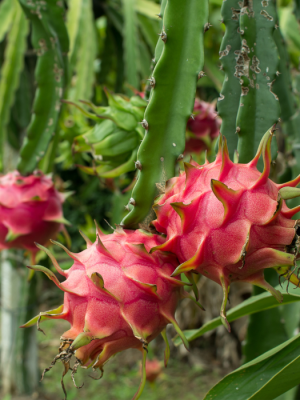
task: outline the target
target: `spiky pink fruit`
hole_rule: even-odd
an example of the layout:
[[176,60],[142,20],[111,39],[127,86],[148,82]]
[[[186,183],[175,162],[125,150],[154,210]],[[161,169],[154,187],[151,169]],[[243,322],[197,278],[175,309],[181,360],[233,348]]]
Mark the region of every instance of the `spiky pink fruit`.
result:
[[41,172],[37,171],[28,176],[22,176],[17,170],[0,177],[0,250],[11,248],[17,248],[27,250],[33,254],[37,253],[37,249],[34,243],[36,241],[44,245],[62,229],[62,224],[67,222],[63,217],[62,204],[65,198],[63,194],[58,192],[54,187],[52,180]]
[[[113,234],[104,235],[98,230],[96,243],[91,243],[87,238],[87,249],[78,254],[74,254],[65,249],[74,262],[73,266],[67,271],[61,270],[55,259],[48,250],[44,249],[50,257],[58,272],[67,278],[61,284],[52,272],[41,266],[31,266],[30,268],[44,272],[65,292],[63,305],[55,310],[44,312],[23,326],[27,327],[46,319],[63,319],[71,323],[71,328],[61,336],[62,344],[61,351],[57,358],[64,362],[68,371],[70,359],[75,352],[76,364],[73,368],[73,375],[78,365],[102,369],[104,364],[115,354],[129,348],[136,348],[144,352],[143,359],[144,372],[140,388],[136,395],[135,400],[139,397],[146,379],[145,370],[146,355],[148,343],[161,333],[166,341],[164,329],[168,323],[172,323],[180,335],[184,338],[175,320],[174,315],[179,298],[184,295],[183,284],[178,277],[174,278],[170,277],[178,264],[176,257],[172,255],[160,254],[150,255],[148,252],[150,248],[163,242],[162,237],[139,231],[125,231],[119,227]],[[168,361],[168,344],[165,356],[166,363]]]
[[215,108],[215,104],[202,101],[196,98],[193,113],[193,118],[190,118],[187,124],[187,135],[186,140],[185,153],[199,153],[206,150],[211,146],[212,142],[219,134],[220,127],[221,123],[221,119],[217,115]]
[[[224,325],[230,328],[225,315],[225,310],[230,283],[234,281],[248,281],[269,291],[281,302],[282,294],[269,285],[264,279],[264,268],[274,268],[281,275],[298,285],[300,281],[293,272],[297,266],[295,262],[299,248],[299,222],[291,219],[300,210],[300,206],[293,209],[287,207],[285,200],[300,195],[300,189],[295,188],[300,181],[300,176],[293,181],[283,184],[276,184],[268,178],[270,169],[271,155],[270,147],[273,133],[271,129],[264,137],[254,158],[249,164],[234,164],[229,158],[226,140],[220,137],[219,150],[215,161],[201,166],[194,162],[185,164],[185,172],[178,177],[168,181],[165,194],[157,201],[155,208],[158,219],[152,223],[158,231],[167,235],[167,241],[151,250],[159,249],[176,254],[181,264],[172,276],[182,273],[189,275],[191,271],[202,274],[223,286],[224,298],[221,310],[221,315]],[[261,174],[255,167],[262,152],[265,168]]]
[[162,367],[161,363],[158,359],[154,359],[152,360],[147,360],[146,365],[146,380],[151,383],[155,382],[156,380],[162,372]]

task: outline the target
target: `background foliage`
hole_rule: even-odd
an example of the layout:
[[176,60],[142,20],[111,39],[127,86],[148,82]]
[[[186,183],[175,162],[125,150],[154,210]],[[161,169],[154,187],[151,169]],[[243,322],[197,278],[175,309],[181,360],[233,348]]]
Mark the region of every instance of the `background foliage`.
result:
[[[146,103],[138,94],[149,89],[149,80],[157,41],[161,26],[159,0],[67,0],[66,5],[66,27],[69,39],[69,53],[62,52],[68,59],[68,68],[64,70],[64,86],[63,102],[57,116],[54,135],[45,149],[46,153],[37,166],[46,173],[52,172],[58,188],[75,192],[64,205],[64,216],[72,223],[68,230],[72,244],[72,251],[76,252],[84,249],[84,242],[78,232],[78,227],[94,241],[94,218],[107,233],[122,220],[135,178],[134,159],[144,132],[140,124]],[[251,314],[246,341],[237,340],[242,350],[239,355],[241,362],[248,362],[240,369],[225,378],[204,398],[226,398],[224,393],[232,398],[270,399],[299,384],[298,368],[299,328],[299,289],[284,295],[284,303],[280,306],[266,293],[259,293],[228,312],[228,320],[232,321]],[[32,113],[38,80],[37,70],[38,56],[30,39],[31,26],[17,0],[3,0],[0,4],[0,63],[1,67],[0,94],[0,168],[5,171],[8,165],[15,166]],[[278,19],[273,23],[279,26],[272,37],[268,31],[269,39],[280,56],[272,74],[280,73],[273,90],[279,96],[281,109],[279,129],[273,153],[274,159],[272,178],[278,182],[287,180],[300,174],[300,143],[299,128],[300,84],[299,61],[300,54],[299,1],[279,0],[273,3]],[[237,29],[238,23],[228,26],[221,0],[211,0],[209,7],[209,22],[211,26],[204,36],[205,52],[204,77],[198,81],[197,94],[202,100],[218,102],[219,116],[224,117],[223,134],[230,130],[228,126],[237,124],[243,129],[243,115],[238,103],[228,112],[220,101],[223,95],[227,96],[226,77],[231,66],[221,53],[229,42],[227,29]],[[123,390],[135,373],[130,370],[122,382],[116,385],[115,369],[126,369],[116,365],[111,370],[106,385],[113,388],[107,398],[130,398]],[[216,318],[202,325],[204,319],[187,328],[186,335],[191,341],[220,326],[220,319]],[[57,305],[57,291],[48,289],[47,283],[39,278],[40,304]],[[254,388],[243,387],[245,373],[252,381],[259,372],[265,386]],[[214,336],[212,341],[195,342],[195,346],[211,346],[214,350],[214,359],[218,360],[218,345]],[[273,121],[279,117],[279,112],[268,103],[268,108],[261,111]],[[71,265],[64,255],[52,247],[53,252],[65,269]],[[237,146],[238,135],[227,136],[232,157]],[[295,389],[281,396],[281,400],[298,399]],[[190,374],[183,375],[188,382],[201,371],[193,366]],[[101,389],[93,383],[85,394],[90,396]],[[175,359],[171,369],[176,376],[179,368],[188,369],[187,365],[179,367]],[[163,394],[150,391],[149,398],[161,398]],[[279,389],[275,374],[287,384]],[[96,141],[86,148],[86,136]],[[192,389],[184,398],[195,399]],[[236,81],[231,81],[237,93],[240,89]],[[162,380],[162,387],[172,379],[167,377]],[[78,398],[74,388],[69,398]],[[217,379],[211,374],[211,386]],[[245,392],[237,391],[236,382]],[[269,275],[270,282],[278,278]],[[53,391],[46,383],[46,391]],[[184,362],[191,363],[187,355]],[[110,136],[102,135],[109,130]],[[239,47],[239,42],[230,44]],[[68,241],[62,236],[61,242]],[[113,147],[113,154],[108,151]]]

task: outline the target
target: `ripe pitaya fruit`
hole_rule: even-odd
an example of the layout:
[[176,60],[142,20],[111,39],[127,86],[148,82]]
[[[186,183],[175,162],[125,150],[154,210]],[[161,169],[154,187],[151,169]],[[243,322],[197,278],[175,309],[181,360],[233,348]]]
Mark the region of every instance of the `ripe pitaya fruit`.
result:
[[28,176],[22,176],[17,170],[0,177],[0,251],[4,249],[13,248],[24,249],[29,251],[34,256],[38,250],[33,242],[37,241],[44,245],[59,232],[67,221],[63,217],[62,204],[65,199],[65,195],[59,192],[54,188],[53,181],[38,170]]
[[158,359],[155,359],[151,360],[147,360],[146,365],[146,379],[149,383],[153,384],[160,375],[161,375],[162,371],[162,367],[161,363]]
[[[253,160],[247,164],[234,164],[229,158],[226,140],[220,136],[219,149],[215,162],[206,162],[202,167],[193,161],[185,164],[185,172],[167,182],[166,191],[158,200],[154,207],[158,218],[153,223],[157,231],[167,235],[167,242],[152,249],[153,252],[158,249],[175,253],[181,264],[172,275],[199,273],[220,284],[225,292],[221,312],[223,324],[230,330],[225,311],[230,283],[234,281],[246,281],[266,289],[282,302],[282,295],[264,280],[264,268],[273,268],[282,276],[298,286],[299,278],[294,274],[299,247],[299,222],[291,219],[300,209],[300,205],[292,210],[287,207],[285,200],[300,195],[300,189],[295,188],[300,181],[300,176],[290,182],[283,184],[276,184],[268,178],[271,160],[271,143],[273,130],[269,130],[265,135]],[[261,174],[255,167],[262,152],[265,168]]]
[[183,284],[178,277],[174,278],[170,277],[178,264],[175,255],[159,254],[151,255],[147,252],[154,246],[162,243],[164,238],[141,231],[127,231],[119,227],[113,234],[105,235],[97,228],[97,239],[94,244],[86,238],[88,248],[76,255],[65,249],[74,262],[70,270],[63,271],[49,251],[44,248],[59,273],[67,278],[61,284],[54,273],[42,266],[30,266],[35,270],[42,271],[65,292],[63,305],[54,310],[43,312],[22,327],[28,327],[37,324],[46,319],[63,319],[71,323],[71,328],[61,336],[62,343],[58,353],[47,372],[59,358],[65,365],[64,375],[70,368],[71,357],[75,354],[76,360],[72,372],[72,379],[79,365],[85,368],[90,367],[103,371],[103,365],[115,354],[129,348],[135,348],[143,352],[143,375],[140,387],[134,398],[139,398],[145,383],[146,375],[145,366],[148,343],[161,333],[166,341],[165,363],[167,363],[169,351],[165,330],[167,324],[171,322],[187,346],[188,344],[174,318],[175,310],[180,297],[189,297],[188,293],[183,291]]
[[196,99],[194,104],[193,117],[188,120],[187,127],[185,153],[199,153],[210,149],[212,142],[219,134],[220,127],[221,123],[221,119],[217,115],[214,104],[203,101]]

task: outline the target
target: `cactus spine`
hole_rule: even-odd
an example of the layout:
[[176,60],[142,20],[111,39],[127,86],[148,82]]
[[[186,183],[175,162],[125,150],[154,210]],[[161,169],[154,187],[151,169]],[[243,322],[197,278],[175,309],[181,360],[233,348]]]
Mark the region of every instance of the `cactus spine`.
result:
[[176,161],[184,149],[186,123],[193,110],[197,79],[203,67],[204,55],[204,48],[203,43],[204,27],[207,22],[208,12],[208,0],[193,0],[186,2],[179,0],[167,1],[163,19],[163,29],[159,37],[163,42],[163,51],[153,72],[153,87],[142,125],[145,129],[146,133],[138,152],[138,160],[142,166],[138,174],[138,179],[132,193],[134,204],[130,205],[131,210],[121,223],[125,226],[132,228],[141,225],[147,228],[153,217],[152,205],[154,198],[164,188],[166,180],[174,176]]
[[221,132],[227,139],[229,154],[232,159],[237,146],[236,123],[241,87],[238,79],[235,73],[236,61],[236,51],[239,51],[241,46],[241,39],[239,33],[239,23],[240,9],[238,0],[228,0],[223,2],[221,11],[222,15],[222,20],[225,25],[226,29],[221,45],[219,54],[222,66],[225,73],[224,81],[218,102],[218,110],[219,114],[222,119]]
[[278,121],[280,113],[280,108],[277,95],[273,91],[273,85],[276,79],[276,73],[278,70],[278,63],[279,59],[276,44],[273,37],[276,20],[276,13],[274,1],[250,1],[244,0],[240,12],[240,32],[242,41],[240,50],[237,54],[236,75],[240,79],[241,87],[241,94],[237,120],[238,145],[239,161],[243,163],[250,161],[253,157],[263,134],[274,124]]

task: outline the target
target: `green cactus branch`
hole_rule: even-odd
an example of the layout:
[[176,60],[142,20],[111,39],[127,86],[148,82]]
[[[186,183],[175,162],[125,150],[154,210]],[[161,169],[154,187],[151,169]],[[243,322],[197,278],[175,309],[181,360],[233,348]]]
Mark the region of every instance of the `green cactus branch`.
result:
[[[94,63],[97,53],[97,42],[96,31],[94,26],[93,5],[91,0],[87,0],[80,4],[81,8],[81,14],[79,26],[77,29],[77,33],[75,38],[73,37],[72,42],[75,42],[72,53],[70,56],[69,60],[72,69],[69,74],[70,79],[72,79],[72,72],[76,72],[76,77],[75,84],[72,84],[68,92],[68,99],[73,100],[77,100],[81,99],[88,100],[92,97],[93,91],[94,73]],[[69,11],[73,11],[73,8],[77,6],[73,4]],[[71,23],[69,23],[68,28],[71,28]]]
[[38,57],[35,75],[37,87],[33,108],[33,115],[27,130],[23,145],[20,152],[20,156],[17,169],[23,174],[31,173],[35,169],[38,162],[44,155],[50,141],[55,131],[61,104],[60,103],[63,93],[65,83],[67,79],[67,55],[69,44],[68,37],[64,21],[64,12],[63,3],[55,0],[50,0],[46,2],[19,0],[20,3],[25,13],[32,25],[32,42]]
[[9,30],[11,25],[14,18],[15,10],[17,1],[7,0],[3,0],[0,5],[0,42],[3,42],[2,41]]
[[300,0],[294,0],[294,13],[298,21],[300,21]]
[[291,73],[289,63],[289,56],[287,51],[285,42],[281,33],[278,22],[277,23],[277,28],[274,32],[274,39],[276,43],[280,59],[278,68],[279,74],[273,86],[274,93],[278,96],[281,110],[281,118],[283,122],[288,122],[290,120],[297,110],[297,104],[293,92],[292,88]]
[[185,144],[185,131],[187,121],[191,114],[193,109],[196,86],[199,74],[202,70],[204,59],[203,37],[208,16],[208,0],[191,0],[187,2],[180,0],[173,0],[167,2],[163,18],[163,28],[160,39],[164,42],[164,48],[153,73],[151,82],[153,87],[142,125],[146,130],[145,137],[138,151],[138,160],[136,164],[139,170],[137,182],[133,190],[130,202],[131,211],[121,223],[128,228],[134,228],[140,225],[147,228],[153,217],[152,206],[154,198],[163,190],[166,181],[175,175],[175,162],[184,150]]
[[[3,62],[1,70],[0,93],[0,171],[3,171],[4,167],[3,154],[6,132],[6,128],[9,121],[10,109],[13,103],[16,91],[19,85],[20,77],[24,63],[24,54],[26,47],[26,38],[28,34],[28,24],[21,8],[17,2],[11,0],[11,5],[12,21],[11,28],[7,35],[7,43]],[[5,11],[1,5],[0,13]],[[4,6],[9,5],[5,1]]]
[[[164,47],[164,43],[162,40],[158,40],[155,50],[155,55],[154,60],[155,58],[155,63],[156,65],[162,53]],[[167,0],[162,0],[161,3],[161,8],[159,16],[161,20],[161,31],[163,28],[163,18],[167,2]]]
[[[155,52],[153,60],[152,58],[151,70],[153,70],[159,59],[162,53],[164,47],[164,43],[162,40],[158,40],[155,47]],[[161,0],[161,4],[160,13],[156,15],[160,18],[160,31],[162,31],[163,27],[163,19],[165,8],[166,8],[167,0]],[[145,99],[148,100],[151,92],[151,79],[148,79],[148,81],[145,90]]]
[[225,24],[226,30],[221,45],[219,54],[223,71],[224,69],[225,75],[223,85],[218,102],[217,106],[219,114],[222,119],[221,132],[227,139],[229,153],[231,158],[233,159],[234,152],[237,148],[236,121],[239,104],[239,100],[241,91],[241,87],[238,79],[235,75],[236,57],[235,52],[240,50],[241,44],[241,38],[239,32],[239,23],[240,9],[238,0],[228,0],[223,2],[221,10],[223,23]]
[[135,0],[123,0],[124,28],[123,34],[124,36],[124,58],[126,77],[128,83],[134,87],[138,89],[139,84],[137,64],[136,60],[138,59],[137,33],[136,18],[135,4]]
[[277,77],[279,57],[276,44],[274,40],[274,33],[276,21],[276,12],[274,0],[270,1],[250,1],[244,0],[243,5],[240,11],[240,30],[242,42],[241,49],[237,54],[236,69],[236,76],[240,79],[241,85],[241,94],[237,120],[238,145],[239,161],[243,163],[249,161],[254,157],[256,149],[264,133],[274,124],[278,121],[280,114],[280,108],[277,95],[273,91],[273,85]]

